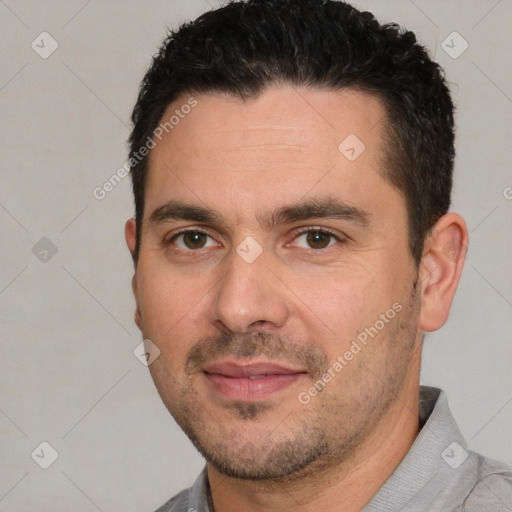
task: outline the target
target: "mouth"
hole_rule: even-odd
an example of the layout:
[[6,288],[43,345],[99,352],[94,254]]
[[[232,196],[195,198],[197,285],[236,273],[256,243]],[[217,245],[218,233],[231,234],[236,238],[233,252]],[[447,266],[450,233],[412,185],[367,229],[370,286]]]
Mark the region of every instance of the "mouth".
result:
[[228,399],[232,400],[248,402],[261,401],[282,390],[287,388],[306,376],[307,372],[303,369],[288,367],[278,363],[260,361],[243,363],[238,360],[226,360],[212,363],[202,368],[203,373],[211,388],[217,393]]

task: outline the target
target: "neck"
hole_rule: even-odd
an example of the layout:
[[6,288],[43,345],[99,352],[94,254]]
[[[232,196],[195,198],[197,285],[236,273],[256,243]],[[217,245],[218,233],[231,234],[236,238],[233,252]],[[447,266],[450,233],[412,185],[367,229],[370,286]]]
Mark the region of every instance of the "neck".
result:
[[332,464],[302,478],[284,482],[254,482],[225,477],[208,464],[208,477],[211,494],[210,506],[211,512],[261,512],[271,510],[277,512],[302,512],[306,510],[339,511],[342,502],[344,512],[358,512],[368,503],[387,479],[399,465],[417,436],[419,427],[418,411],[419,407],[419,382],[410,383],[364,443],[350,458]]

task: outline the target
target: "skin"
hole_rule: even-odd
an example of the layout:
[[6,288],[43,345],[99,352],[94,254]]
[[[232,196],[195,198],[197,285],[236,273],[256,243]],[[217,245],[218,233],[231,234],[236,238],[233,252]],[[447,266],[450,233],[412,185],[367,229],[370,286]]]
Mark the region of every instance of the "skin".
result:
[[[149,368],[164,403],[207,460],[212,502],[216,512],[332,510],[357,511],[367,504],[408,451],[418,432],[418,400],[422,334],[439,328],[446,320],[463,265],[467,234],[463,219],[453,212],[442,217],[426,239],[422,262],[416,266],[408,246],[405,199],[382,176],[382,138],[386,125],[385,110],[378,99],[357,91],[335,91],[278,86],[248,100],[220,94],[196,94],[197,106],[151,150],[140,252],[132,284],[137,304],[135,319],[145,339],[150,339],[162,352]],[[289,386],[262,399],[231,400],[214,388],[202,370],[205,364],[229,356],[240,362],[278,361],[304,373]],[[274,212],[291,205],[330,204],[336,199],[363,215],[321,216],[318,210],[299,219],[279,218]],[[402,307],[339,372],[332,369],[362,331],[374,325],[395,303]],[[216,212],[215,220],[176,219],[161,207],[172,200]],[[351,162],[337,148],[349,134],[356,134],[366,149]],[[331,379],[306,405],[297,397],[308,390],[331,367]],[[236,249],[245,247],[250,235],[262,252],[251,264]],[[126,242],[133,255],[137,233],[133,218],[126,223]],[[199,230],[209,236],[178,235],[183,228]],[[168,114],[188,100],[185,95],[169,106]],[[335,237],[310,232],[330,231]]]

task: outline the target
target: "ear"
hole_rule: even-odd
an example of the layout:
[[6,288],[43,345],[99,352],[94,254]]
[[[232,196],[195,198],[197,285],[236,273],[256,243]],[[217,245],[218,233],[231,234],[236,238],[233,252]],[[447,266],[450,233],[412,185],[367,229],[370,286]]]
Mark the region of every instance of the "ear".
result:
[[134,275],[132,279],[132,288],[136,303],[136,308],[134,318],[136,324],[142,331],[142,318],[139,306],[138,307],[137,286],[137,269],[134,256],[135,252],[136,242],[136,221],[132,218],[126,222],[125,227],[125,237],[128,248],[131,254],[134,261],[135,267],[135,271]]
[[134,258],[136,243],[136,223],[134,218],[130,218],[125,225],[125,239],[129,250],[133,260]]
[[421,310],[419,320],[419,329],[425,332],[429,332],[437,330],[446,322],[454,295],[462,272],[468,245],[468,234],[465,222],[461,216],[455,213],[448,213],[440,218],[433,228],[431,234],[427,236],[420,266],[421,294]]

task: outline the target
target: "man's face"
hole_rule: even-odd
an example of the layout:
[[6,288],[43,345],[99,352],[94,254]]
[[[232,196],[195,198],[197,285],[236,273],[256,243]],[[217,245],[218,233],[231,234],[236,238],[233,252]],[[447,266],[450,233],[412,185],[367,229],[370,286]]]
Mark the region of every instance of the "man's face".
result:
[[[419,302],[416,267],[409,252],[406,209],[403,197],[380,176],[383,158],[382,140],[387,121],[380,100],[357,91],[334,91],[278,87],[246,101],[220,94],[194,95],[197,105],[151,150],[139,260],[133,283],[138,306],[137,321],[144,337],[159,347],[161,354],[150,366],[151,374],[166,406],[213,467],[224,474],[252,479],[285,477],[348,458],[387,421],[390,411],[395,411],[408,386],[417,380],[420,339],[418,328]],[[162,120],[166,120],[189,99],[185,96],[171,105]]]

